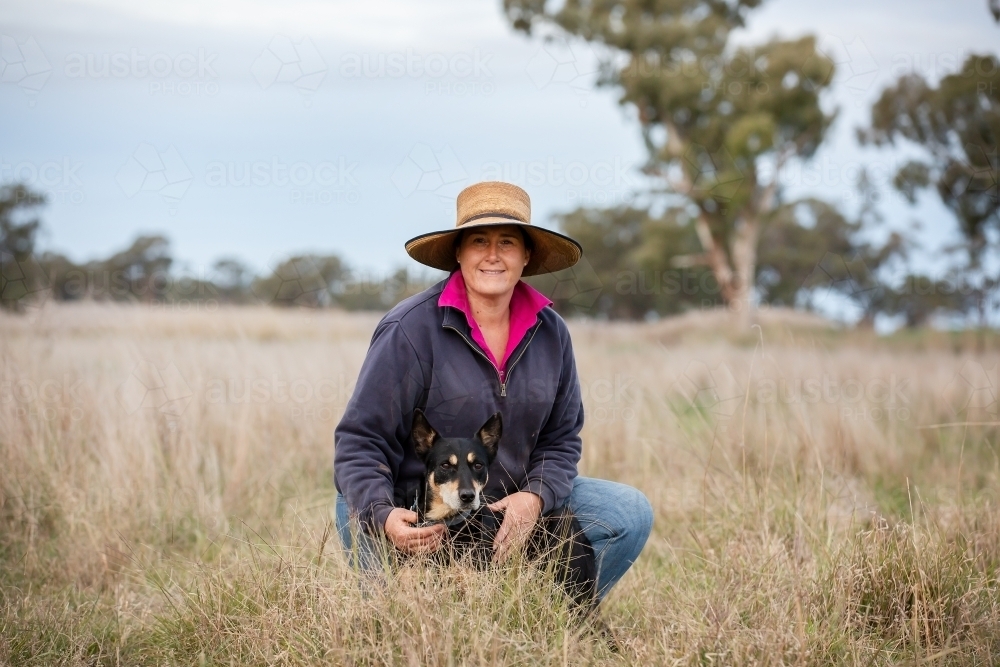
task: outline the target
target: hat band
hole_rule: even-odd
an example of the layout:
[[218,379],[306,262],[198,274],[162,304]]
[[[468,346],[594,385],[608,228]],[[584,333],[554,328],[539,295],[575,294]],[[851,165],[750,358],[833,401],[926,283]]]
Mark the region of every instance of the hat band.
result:
[[478,219],[487,218],[501,218],[524,224],[528,224],[524,220],[507,214],[486,212],[471,217],[461,223],[460,227]]

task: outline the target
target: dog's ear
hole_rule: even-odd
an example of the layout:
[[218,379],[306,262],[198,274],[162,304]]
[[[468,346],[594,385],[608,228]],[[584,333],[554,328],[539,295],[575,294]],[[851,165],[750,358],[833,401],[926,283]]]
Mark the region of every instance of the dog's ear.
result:
[[486,421],[477,434],[488,454],[491,462],[495,458],[500,440],[502,435],[502,417],[500,412],[496,412]]
[[413,441],[416,454],[423,460],[432,447],[439,435],[430,424],[423,412],[419,409],[415,409],[413,415],[413,421],[411,431],[411,436]]

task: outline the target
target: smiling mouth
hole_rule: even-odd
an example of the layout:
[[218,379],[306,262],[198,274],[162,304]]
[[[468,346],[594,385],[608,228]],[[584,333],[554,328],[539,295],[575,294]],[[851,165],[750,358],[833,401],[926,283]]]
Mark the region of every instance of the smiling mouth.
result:
[[491,270],[480,269],[480,271],[487,275],[501,275],[506,270],[501,269]]

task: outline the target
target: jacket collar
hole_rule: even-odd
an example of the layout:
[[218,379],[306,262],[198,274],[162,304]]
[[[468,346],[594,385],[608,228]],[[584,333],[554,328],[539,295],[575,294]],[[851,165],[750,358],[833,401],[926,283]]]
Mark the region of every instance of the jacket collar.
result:
[[499,370],[504,369],[508,360],[512,358],[529,331],[539,322],[538,314],[546,307],[551,306],[553,302],[529,285],[519,280],[514,289],[510,303],[510,331],[507,348],[503,359],[499,360],[494,359],[473,316],[467,295],[464,278],[460,270],[456,270],[446,280],[438,300],[438,306],[444,311],[442,326],[456,328],[470,336]]

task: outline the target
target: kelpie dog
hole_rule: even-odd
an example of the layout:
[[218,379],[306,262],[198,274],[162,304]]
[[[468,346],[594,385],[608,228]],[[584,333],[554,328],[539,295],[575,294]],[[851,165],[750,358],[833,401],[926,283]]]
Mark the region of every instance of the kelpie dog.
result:
[[[448,527],[448,546],[437,556],[444,560],[468,554],[477,567],[486,567],[492,560],[493,542],[504,516],[488,508],[482,497],[482,491],[487,482],[489,466],[496,456],[502,432],[502,418],[499,412],[492,415],[473,438],[443,438],[433,428],[421,410],[417,409],[414,413],[411,437],[416,453],[425,462],[425,474],[422,484],[407,495],[406,506],[417,512],[422,526],[442,522]],[[575,604],[589,614],[597,608],[595,553],[579,522],[567,506],[540,517],[526,545],[526,554],[529,559],[551,563],[555,575]]]

